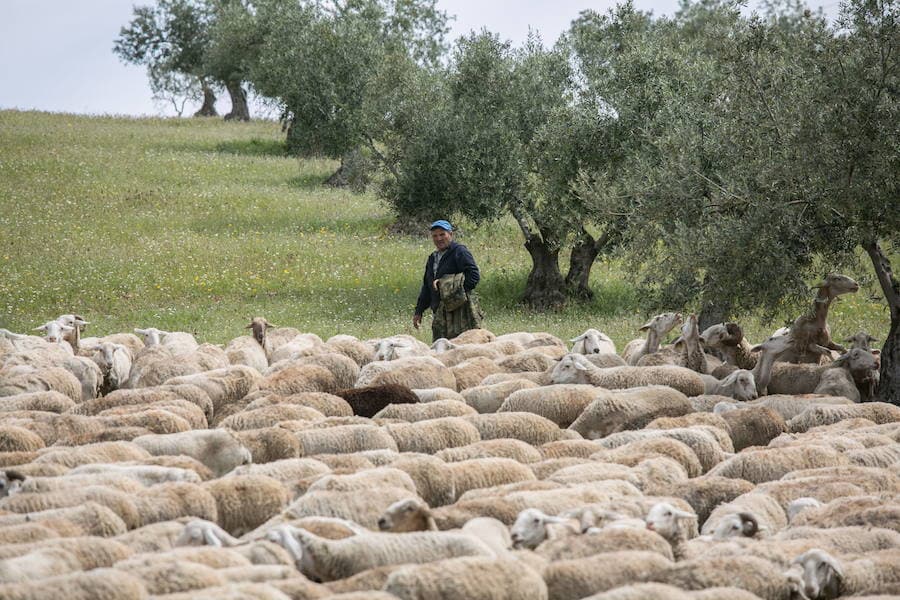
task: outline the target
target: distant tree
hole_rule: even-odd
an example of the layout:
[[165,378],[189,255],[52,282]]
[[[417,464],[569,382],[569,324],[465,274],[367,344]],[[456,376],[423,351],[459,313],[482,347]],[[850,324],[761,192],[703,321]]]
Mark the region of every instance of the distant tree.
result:
[[[898,4],[880,0],[853,0],[843,5],[841,20],[832,28],[819,16],[788,7],[763,17],[742,17],[731,4],[710,2],[687,5],[674,20],[661,20],[640,44],[621,44],[597,62],[607,74],[607,98],[623,124],[631,112],[640,115],[617,173],[586,173],[584,188],[611,199],[608,207],[628,219],[629,249],[644,287],[658,303],[679,306],[694,302],[718,317],[763,307],[773,314],[809,295],[807,281],[821,278],[821,264],[838,269],[854,264],[860,247],[869,255],[891,313],[891,327],[882,352],[880,398],[900,404],[900,288],[881,245],[900,243],[898,124],[900,82]],[[622,30],[621,19],[611,18],[608,31]]]
[[[522,300],[538,309],[562,306],[570,296],[589,297],[591,292],[587,282],[595,257],[618,240],[613,227],[593,219],[595,212],[571,187],[582,165],[592,163],[600,155],[595,122],[601,118],[594,106],[582,104],[575,92],[569,56],[564,48],[546,50],[536,36],[518,51],[491,33],[483,32],[460,40],[446,73],[411,79],[410,88],[402,90],[403,110],[393,112],[394,135],[387,138],[387,162],[394,166],[380,193],[398,214],[412,219],[424,214],[464,215],[478,223],[511,214],[520,228],[533,263]],[[559,263],[561,253],[569,243],[574,243],[567,275],[563,276]]]
[[378,141],[388,115],[372,109],[384,105],[370,92],[373,85],[381,85],[392,63],[408,61],[426,68],[437,64],[444,51],[443,39],[447,30],[445,13],[437,9],[435,0],[336,0],[328,2],[298,2],[294,0],[258,0],[252,14],[253,34],[244,34],[253,49],[245,54],[252,58],[244,64],[248,79],[258,92],[283,103],[289,148],[298,153],[343,157],[363,147],[377,153]]
[[203,67],[203,54],[209,42],[208,34],[210,14],[205,3],[191,0],[159,0],[154,6],[135,6],[133,20],[120,30],[120,34],[114,43],[113,51],[124,62],[146,66],[151,87],[156,95],[182,93],[190,87],[184,85],[186,77],[194,79],[200,84],[203,95],[203,103],[196,116],[216,116],[214,82]]

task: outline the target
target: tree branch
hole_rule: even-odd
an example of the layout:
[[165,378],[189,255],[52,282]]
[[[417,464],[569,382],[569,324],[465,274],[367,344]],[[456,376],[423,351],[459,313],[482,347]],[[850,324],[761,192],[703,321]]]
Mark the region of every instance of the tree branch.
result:
[[399,183],[400,175],[396,168],[396,166],[390,162],[388,160],[377,148],[372,138],[367,134],[365,135],[366,145],[383,165],[384,167],[386,167]]
[[869,255],[874,267],[874,269],[891,312],[892,319],[900,318],[900,284],[894,279],[890,263],[880,247],[877,240],[871,240],[864,243],[863,247]]
[[510,205],[510,211],[516,220],[527,242],[531,242],[534,236],[521,209],[521,200],[517,198]]

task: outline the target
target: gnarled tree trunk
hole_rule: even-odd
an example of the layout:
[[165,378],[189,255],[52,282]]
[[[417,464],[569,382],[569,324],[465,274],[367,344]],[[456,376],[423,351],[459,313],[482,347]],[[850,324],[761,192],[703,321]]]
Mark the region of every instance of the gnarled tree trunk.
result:
[[566,290],[569,296],[581,300],[591,300],[594,295],[588,284],[592,266],[600,251],[601,247],[583,227],[571,251],[569,267],[565,280]]
[[231,111],[224,116],[225,120],[233,120],[250,121],[250,116],[246,93],[242,87],[240,81],[232,81],[226,83],[226,88],[230,96],[232,105]]
[[873,240],[863,245],[871,259],[885,298],[890,310],[891,322],[889,332],[885,340],[881,353],[881,359],[880,379],[875,399],[900,406],[900,282],[894,277],[890,263],[877,242]]
[[523,301],[530,306],[538,310],[557,309],[563,307],[566,301],[565,291],[565,281],[560,270],[558,261],[560,245],[553,237],[549,231],[538,226],[539,233],[533,233],[524,216],[516,204],[511,207],[511,212],[516,219],[525,237],[525,247],[532,259],[532,268],[527,280],[523,297]]
[[204,78],[200,80],[203,96],[203,103],[199,110],[194,113],[194,117],[207,116],[217,116],[217,112],[215,107],[216,97],[214,91]]

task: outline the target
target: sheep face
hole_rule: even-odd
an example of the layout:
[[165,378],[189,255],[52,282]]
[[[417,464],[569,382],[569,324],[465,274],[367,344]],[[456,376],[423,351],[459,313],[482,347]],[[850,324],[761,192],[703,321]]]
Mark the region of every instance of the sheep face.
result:
[[551,382],[555,384],[578,383],[588,383],[587,372],[594,368],[592,364],[582,355],[576,354],[567,354],[556,365],[551,373]]
[[857,292],[859,289],[859,284],[853,279],[844,275],[832,273],[827,275],[825,279],[817,286],[820,290],[824,289],[829,298],[833,298],[844,294]]
[[457,345],[452,343],[446,338],[439,338],[431,345],[431,349],[437,354],[441,354],[458,347]]
[[793,344],[793,338],[788,328],[782,328],[777,331],[769,338],[766,341],[751,348],[752,353],[758,351],[770,354],[776,357],[791,348]]
[[399,533],[417,531],[423,531],[428,529],[428,520],[431,515],[428,507],[416,499],[411,498],[393,503],[378,520],[379,530]]
[[846,338],[843,341],[850,344],[850,349],[860,349],[870,351],[871,349],[871,343],[878,341],[878,340],[863,330],[851,336]]
[[409,347],[404,343],[394,339],[385,339],[378,342],[375,354],[375,361],[391,361],[400,358],[400,350]]
[[710,327],[703,331],[700,337],[702,343],[709,348],[718,349],[729,346],[736,346],[740,344],[743,339],[743,333],[741,328],[737,323],[731,322],[727,322],[710,326]]
[[22,484],[25,480],[25,476],[13,470],[7,470],[5,471],[0,471],[0,498],[9,496],[19,492]]
[[173,544],[175,546],[201,546],[206,545],[216,547],[223,547],[222,541],[217,534],[220,529],[214,523],[201,519],[195,519],[188,522]]
[[713,538],[719,540],[735,537],[754,537],[759,530],[759,526],[758,521],[753,514],[746,512],[728,515],[719,523],[714,532]]
[[848,368],[851,373],[858,374],[864,374],[870,371],[875,371],[879,369],[880,363],[879,358],[872,353],[858,348],[855,348],[842,355],[836,360],[834,364]]
[[265,336],[267,329],[275,326],[271,324],[263,317],[255,317],[251,320],[250,324],[245,327],[245,329],[251,329],[254,339],[263,347],[265,343]]
[[645,519],[647,528],[659,534],[663,537],[670,540],[678,538],[680,530],[680,522],[684,520],[693,519],[697,519],[697,515],[689,512],[678,509],[666,502],[662,502],[654,505],[649,511]]
[[735,371],[723,380],[723,386],[730,391],[729,395],[733,398],[739,401],[748,401],[756,399],[758,395],[755,378],[751,371],[740,369]]
[[152,346],[159,345],[163,337],[169,333],[152,327],[151,328],[143,329],[135,328],[134,331],[143,337],[145,346],[149,347]]
[[519,514],[511,529],[511,537],[513,544],[513,548],[519,549],[524,548],[532,550],[547,538],[546,524],[553,518],[537,509],[527,509],[519,513]]
[[570,340],[574,344],[572,352],[576,352],[576,347],[583,354],[599,354],[603,352],[615,353],[615,345],[611,338],[607,335],[595,329],[589,329],[579,336]]
[[73,331],[75,327],[63,324],[57,321],[50,321],[36,328],[35,331],[45,331],[45,339],[51,343],[58,343],[62,341],[65,333]]
[[841,590],[843,578],[843,571],[839,563],[825,551],[818,549],[812,549],[794,559],[793,564],[799,566],[802,570],[803,591],[810,600],[830,600],[841,595]]
[[663,313],[654,317],[639,329],[639,331],[645,331],[652,330],[660,336],[663,336],[676,326],[682,322],[682,317],[681,313],[673,313]]

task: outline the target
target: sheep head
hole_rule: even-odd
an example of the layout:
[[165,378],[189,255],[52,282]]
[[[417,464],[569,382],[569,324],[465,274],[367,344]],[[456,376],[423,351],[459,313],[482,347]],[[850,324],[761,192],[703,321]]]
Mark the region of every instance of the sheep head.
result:
[[758,395],[755,378],[752,372],[744,369],[738,369],[727,376],[722,382],[722,386],[729,396],[739,401],[748,401],[756,399]]
[[660,502],[651,507],[645,519],[647,529],[654,531],[666,539],[671,540],[678,538],[680,535],[680,530],[681,522],[687,520],[697,520],[697,515],[690,512],[681,510],[666,502]]
[[59,321],[50,321],[36,328],[35,331],[45,331],[45,339],[51,343],[58,343],[63,340],[65,333],[74,331],[74,327],[60,323]]
[[570,353],[564,356],[554,367],[551,373],[551,382],[555,384],[572,383],[588,383],[586,372],[595,369],[594,365],[587,360],[583,355]]
[[831,273],[826,276],[824,280],[814,287],[819,289],[820,295],[824,293],[827,298],[832,299],[844,294],[857,292],[859,289],[859,284],[853,279],[847,276],[841,274]]
[[850,349],[855,349],[857,348],[869,351],[871,348],[871,343],[879,340],[864,331],[861,331],[844,339],[845,342],[850,343]]
[[599,354],[603,348],[608,348],[610,345],[614,347],[614,343],[610,337],[604,333],[592,328],[578,336],[569,340],[571,342],[576,345],[580,342],[583,342],[583,354]]
[[798,565],[802,571],[803,590],[807,597],[813,600],[830,600],[840,596],[844,575],[842,566],[836,559],[826,552],[820,549],[811,549],[795,558],[791,565]]
[[532,550],[548,538],[547,525],[568,523],[568,519],[548,515],[538,509],[530,508],[520,512],[510,530],[513,548],[519,549],[524,548]]
[[655,316],[639,329],[639,331],[652,331],[661,337],[665,336],[669,331],[682,322],[682,317],[681,313],[674,313],[670,312],[660,314]]
[[745,537],[752,538],[761,530],[757,518],[751,513],[745,512],[728,515],[717,525],[712,538],[720,540],[732,537]]
[[833,362],[832,365],[846,368],[856,377],[864,378],[870,372],[879,370],[880,364],[880,359],[872,353],[859,348],[854,348],[845,353]]
[[441,354],[458,347],[457,345],[450,341],[446,338],[439,338],[431,345],[431,349],[437,354]]
[[378,520],[379,530],[399,533],[437,529],[429,508],[423,501],[413,498],[398,501],[389,506]]
[[704,330],[700,336],[701,342],[709,348],[716,349],[729,346],[733,347],[739,345],[743,339],[743,332],[741,328],[738,324],[731,322],[727,322],[713,325]]
[[265,344],[266,329],[275,327],[276,326],[271,324],[263,317],[255,317],[251,320],[250,324],[245,327],[245,329],[251,329],[254,338],[263,348]]
[[23,482],[25,481],[26,477],[18,472],[13,470],[6,470],[4,471],[0,471],[0,498],[6,497],[17,493],[20,489]]

